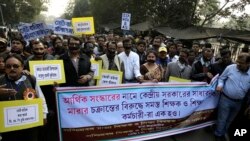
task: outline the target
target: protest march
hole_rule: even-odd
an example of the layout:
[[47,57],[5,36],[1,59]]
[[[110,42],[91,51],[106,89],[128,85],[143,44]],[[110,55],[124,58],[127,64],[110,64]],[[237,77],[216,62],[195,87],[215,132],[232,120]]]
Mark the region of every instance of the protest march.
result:
[[[109,140],[131,141],[156,140],[160,138],[171,137],[192,131],[203,129],[209,129],[215,141],[235,140],[234,136],[244,136],[249,128],[250,110],[250,60],[249,45],[234,51],[231,44],[218,44],[217,41],[201,37],[194,40],[188,40],[171,37],[166,34],[146,32],[137,32],[133,30],[133,12],[124,11],[120,16],[120,26],[115,30],[108,30],[104,31],[97,28],[97,21],[94,16],[82,16],[70,18],[57,18],[50,24],[38,21],[28,23],[22,22],[18,24],[16,33],[9,31],[9,34],[0,34],[0,141],[76,141]],[[240,132],[240,128],[245,129]]]

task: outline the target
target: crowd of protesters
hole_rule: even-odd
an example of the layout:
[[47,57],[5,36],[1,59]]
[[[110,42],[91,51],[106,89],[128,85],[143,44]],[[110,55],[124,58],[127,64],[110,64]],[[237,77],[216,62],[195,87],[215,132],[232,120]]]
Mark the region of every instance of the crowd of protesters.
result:
[[[33,40],[28,43],[23,40],[21,36],[17,36],[10,39],[0,38],[0,101],[15,100],[24,99],[22,94],[27,87],[33,88],[40,98],[44,98],[43,109],[45,115],[44,118],[46,122],[45,127],[34,128],[0,134],[2,135],[2,141],[29,140],[35,141],[38,140],[58,140],[56,110],[55,91],[54,87],[77,86],[93,86],[97,84],[93,78],[94,73],[91,69],[91,60],[102,60],[102,69],[110,70],[123,71],[123,76],[122,83],[167,82],[171,81],[170,76],[196,81],[205,82],[209,83],[214,76],[218,74],[220,75],[218,87],[216,89],[221,95],[218,110],[218,118],[215,130],[215,135],[218,140],[223,140],[228,130],[229,126],[242,108],[245,113],[244,117],[250,115],[248,94],[250,86],[250,56],[248,50],[240,53],[235,63],[231,58],[231,52],[228,46],[221,46],[217,55],[214,52],[213,46],[209,43],[202,44],[197,41],[193,41],[192,45],[188,46],[184,44],[179,40],[166,39],[162,36],[156,36],[153,38],[149,36],[142,37],[125,36],[114,35],[112,32],[108,34],[104,34],[78,37],[70,36],[49,35],[39,39]],[[66,83],[62,84],[49,85],[40,87],[36,84],[36,80],[29,73],[29,60],[63,60],[66,80]]]

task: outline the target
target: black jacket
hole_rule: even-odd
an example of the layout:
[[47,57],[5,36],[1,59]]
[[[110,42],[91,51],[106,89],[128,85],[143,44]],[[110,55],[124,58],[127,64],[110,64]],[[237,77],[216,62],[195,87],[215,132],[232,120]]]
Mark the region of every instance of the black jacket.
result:
[[87,86],[89,85],[87,81],[85,84],[81,84],[77,82],[80,76],[82,75],[86,75],[92,73],[90,59],[84,54],[80,54],[78,66],[78,74],[74,67],[69,55],[67,51],[66,53],[59,57],[63,60],[65,73],[66,83],[65,83],[60,86]]
[[[195,61],[192,66],[192,70],[191,79],[194,81],[207,81],[205,82],[209,83],[211,79],[210,80],[207,76],[207,73],[203,71],[203,67],[201,61]],[[211,65],[210,64],[207,68],[207,69],[209,73],[211,69]]]

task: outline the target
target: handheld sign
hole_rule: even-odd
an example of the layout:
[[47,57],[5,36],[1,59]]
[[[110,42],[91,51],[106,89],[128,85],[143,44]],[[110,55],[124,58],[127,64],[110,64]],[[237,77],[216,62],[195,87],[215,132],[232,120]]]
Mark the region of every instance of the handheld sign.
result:
[[170,76],[169,78],[169,82],[191,82],[191,80],[181,78]]
[[53,29],[55,34],[68,35],[73,35],[73,31],[72,27],[71,20],[61,19],[56,19],[54,23],[54,29]]
[[102,66],[102,60],[97,61],[93,60],[91,60],[91,70],[95,71],[94,72],[94,79],[100,79],[101,70]]
[[102,70],[101,73],[100,79],[97,81],[97,85],[104,86],[106,86],[111,85],[109,86],[120,84],[122,83],[122,75],[123,73],[119,71],[106,70]]
[[65,75],[63,61],[61,60],[45,60],[43,61],[29,61],[30,70],[31,74],[35,76],[37,80],[39,85],[47,85],[54,84],[55,80],[58,83],[65,83]]
[[25,41],[28,41],[42,37],[46,35],[49,35],[50,33],[50,32],[45,23],[39,22],[41,23],[23,23],[19,25],[21,26],[18,26],[18,28],[20,31]]
[[28,100],[24,100],[6,101],[0,102],[0,133],[3,132],[7,132],[12,131],[25,129],[43,125],[43,118],[42,103],[42,99],[38,98],[39,99]]
[[123,30],[130,30],[130,26],[131,14],[129,13],[122,13],[122,17],[121,28]]
[[90,34],[95,34],[94,23],[93,17],[82,17],[80,18],[72,18],[72,20],[73,30],[75,35]]

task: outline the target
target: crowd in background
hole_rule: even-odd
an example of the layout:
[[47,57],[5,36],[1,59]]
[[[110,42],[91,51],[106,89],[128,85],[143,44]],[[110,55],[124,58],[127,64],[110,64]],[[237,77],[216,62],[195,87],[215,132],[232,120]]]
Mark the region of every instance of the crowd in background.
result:
[[[208,42],[193,41],[191,46],[185,45],[181,40],[173,39],[169,39],[162,35],[153,37],[149,36],[138,36],[134,37],[130,35],[122,36],[111,33],[108,34],[84,35],[82,37],[49,35],[42,38],[27,42],[23,40],[21,36],[12,37],[11,39],[0,38],[0,82],[1,86],[0,91],[0,101],[23,99],[18,81],[25,76],[24,80],[30,81],[25,86],[33,87],[41,97],[44,97],[48,109],[44,108],[44,113],[48,115],[45,118],[48,123],[42,128],[37,129],[37,132],[32,131],[32,134],[39,136],[39,140],[58,140],[57,132],[53,135],[57,128],[55,93],[54,86],[95,86],[97,81],[93,79],[94,73],[91,68],[91,60],[102,60],[102,69],[110,70],[123,71],[122,83],[167,82],[171,81],[169,76],[172,76],[193,81],[205,82],[209,83],[214,76],[218,74],[231,77],[230,74],[223,74],[224,70],[229,66],[234,65],[244,74],[246,74],[244,81],[249,84],[242,84],[234,89],[242,93],[240,97],[228,94],[224,91],[225,98],[240,104],[236,104],[237,109],[226,125],[220,124],[223,130],[216,128],[215,134],[221,140],[227,131],[229,125],[242,107],[246,110],[247,102],[247,90],[249,90],[250,78],[249,68],[250,60],[248,49],[243,49],[235,63],[231,57],[232,52],[227,45],[221,46],[218,54],[215,54],[213,46]],[[29,77],[29,60],[63,60],[66,80],[66,83],[58,85],[59,84],[43,86],[32,86],[33,80]],[[22,138],[23,132],[14,134],[19,136],[11,136],[12,134],[3,135],[3,141],[8,140],[12,140],[11,137],[15,137]],[[221,83],[225,84],[226,79],[221,79]],[[222,89],[216,87],[218,91],[223,93]],[[36,136],[26,140],[35,140]],[[228,116],[233,112],[227,112]],[[226,122],[227,119],[221,119]],[[11,139],[4,139],[9,137]],[[29,129],[27,132],[31,132]]]

